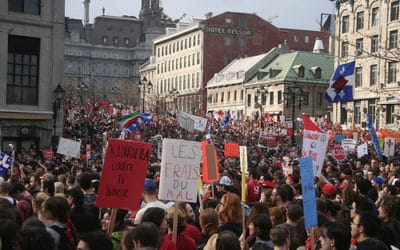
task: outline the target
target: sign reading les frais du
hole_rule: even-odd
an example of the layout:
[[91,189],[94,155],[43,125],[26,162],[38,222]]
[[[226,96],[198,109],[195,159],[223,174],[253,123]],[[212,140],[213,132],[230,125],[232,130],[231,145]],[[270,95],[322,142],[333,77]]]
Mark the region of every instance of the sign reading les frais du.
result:
[[148,143],[117,139],[109,139],[104,164],[103,171],[96,202],[96,206],[100,207],[117,208],[131,210],[138,210],[144,186],[145,179],[151,153],[152,145]]
[[339,161],[343,161],[346,157],[346,155],[345,150],[343,146],[334,146],[332,150],[333,155],[335,159]]

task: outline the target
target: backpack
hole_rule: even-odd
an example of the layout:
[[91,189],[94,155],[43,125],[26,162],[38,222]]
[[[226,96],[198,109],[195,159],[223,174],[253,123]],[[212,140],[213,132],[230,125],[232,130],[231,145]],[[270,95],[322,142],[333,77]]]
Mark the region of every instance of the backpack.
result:
[[71,240],[67,237],[66,228],[62,228],[56,225],[53,225],[49,227],[58,233],[60,237],[58,246],[58,250],[76,250],[75,236],[75,232],[72,232],[74,230],[71,230],[72,235],[73,236]]

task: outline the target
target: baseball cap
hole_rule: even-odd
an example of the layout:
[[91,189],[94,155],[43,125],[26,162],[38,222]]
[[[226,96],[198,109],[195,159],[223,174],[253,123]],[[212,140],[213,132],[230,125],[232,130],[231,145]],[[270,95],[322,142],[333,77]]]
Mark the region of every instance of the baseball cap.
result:
[[155,192],[157,188],[157,186],[154,180],[150,179],[151,178],[146,178],[145,180],[144,187],[144,191],[149,192]]
[[219,185],[230,186],[232,185],[231,179],[227,176],[222,176],[219,181],[218,183]]
[[330,195],[335,195],[337,193],[337,189],[336,188],[333,184],[328,183],[324,185],[322,189],[322,192],[327,195],[332,196]]
[[271,188],[271,189],[275,188],[275,183],[269,180],[267,180],[263,182],[262,185],[264,187]]

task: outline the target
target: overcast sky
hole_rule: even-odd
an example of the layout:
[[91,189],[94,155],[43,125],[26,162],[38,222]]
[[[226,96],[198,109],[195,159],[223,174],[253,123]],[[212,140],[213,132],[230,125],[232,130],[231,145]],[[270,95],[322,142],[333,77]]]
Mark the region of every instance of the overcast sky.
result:
[[[280,28],[287,28],[319,30],[320,13],[336,14],[334,4],[328,0],[161,0],[161,5],[164,9],[164,13],[168,15],[174,20],[185,15],[183,21],[188,21],[190,17],[200,18],[204,18],[206,13],[211,12],[215,15],[228,11],[251,13],[255,13],[266,20],[272,21],[272,24]],[[92,23],[95,16],[102,15],[102,9],[104,6],[106,15],[119,16],[125,15],[138,16],[140,10],[141,0],[91,0],[90,7],[90,22]],[[65,14],[67,17],[83,19],[83,5],[82,0],[65,0]]]

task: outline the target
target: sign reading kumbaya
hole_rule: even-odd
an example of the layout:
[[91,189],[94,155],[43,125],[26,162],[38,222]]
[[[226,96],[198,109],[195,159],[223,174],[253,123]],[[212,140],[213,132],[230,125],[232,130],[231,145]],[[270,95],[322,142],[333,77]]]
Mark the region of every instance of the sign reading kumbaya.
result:
[[242,29],[231,27],[227,27],[209,26],[205,26],[204,29],[205,32],[210,33],[228,35],[246,36],[250,36],[252,35],[252,31],[248,29]]

